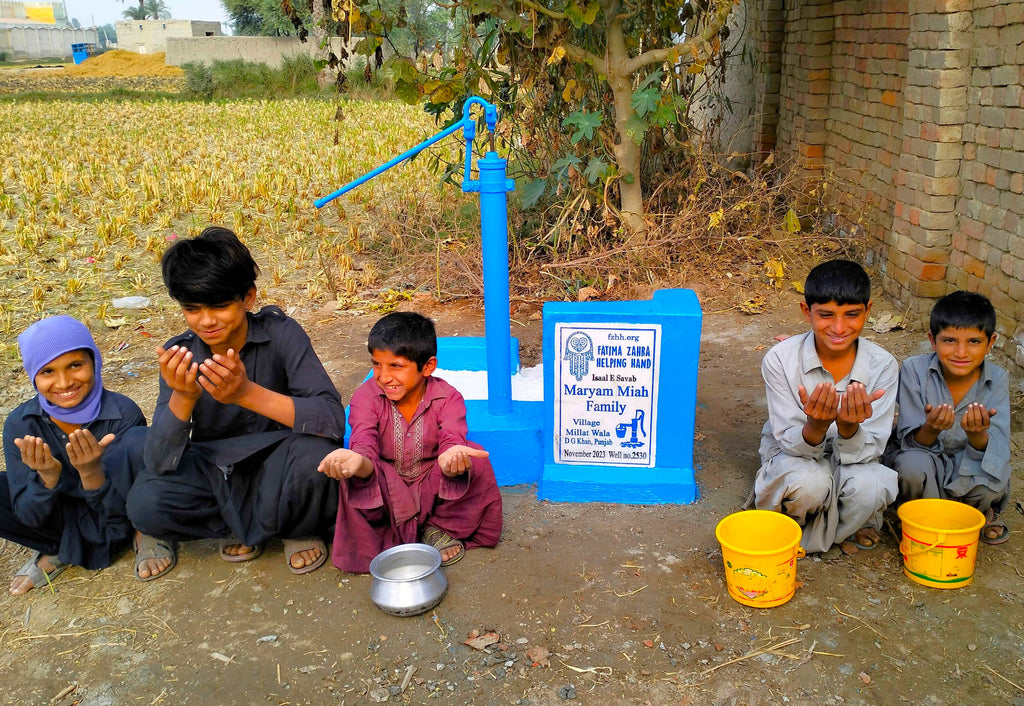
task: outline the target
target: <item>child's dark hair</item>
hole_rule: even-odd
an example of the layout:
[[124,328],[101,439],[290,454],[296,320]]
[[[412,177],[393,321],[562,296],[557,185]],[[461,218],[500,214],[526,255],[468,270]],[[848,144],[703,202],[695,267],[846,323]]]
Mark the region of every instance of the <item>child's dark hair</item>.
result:
[[869,277],[863,268],[858,263],[848,260],[838,259],[822,263],[814,267],[807,276],[804,286],[804,295],[806,305],[834,303],[841,305],[867,304],[870,300],[871,287]]
[[371,354],[377,350],[387,351],[415,362],[419,371],[433,357],[437,355],[437,343],[435,326],[429,318],[414,312],[394,312],[383,317],[376,322],[369,333],[367,347]]
[[962,329],[977,328],[982,330],[989,340],[994,333],[996,326],[996,316],[994,308],[988,298],[980,294],[960,290],[942,297],[935,303],[930,316],[930,331],[933,336],[938,335],[940,331],[946,328],[957,328]]
[[255,283],[259,270],[249,250],[230,229],[217,226],[207,227],[198,237],[176,241],[164,254],[161,261],[163,280],[170,296],[179,303],[212,305],[243,300]]

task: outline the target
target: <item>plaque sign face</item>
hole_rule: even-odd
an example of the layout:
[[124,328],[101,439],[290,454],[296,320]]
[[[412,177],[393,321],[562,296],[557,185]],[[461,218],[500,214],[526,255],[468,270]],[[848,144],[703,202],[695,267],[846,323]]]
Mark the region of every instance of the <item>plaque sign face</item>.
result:
[[654,467],[656,458],[657,404],[662,333],[660,324],[560,323],[555,326],[556,352],[557,358],[554,364],[554,457],[556,463],[590,465]]

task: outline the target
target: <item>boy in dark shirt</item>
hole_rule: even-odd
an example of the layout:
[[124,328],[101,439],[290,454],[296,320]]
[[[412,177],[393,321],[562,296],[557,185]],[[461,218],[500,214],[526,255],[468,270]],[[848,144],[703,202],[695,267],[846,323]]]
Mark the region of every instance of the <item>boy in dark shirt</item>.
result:
[[162,272],[169,293],[180,305],[189,330],[157,349],[161,373],[160,392],[145,450],[145,471],[135,483],[128,500],[129,518],[149,535],[171,540],[224,537],[219,554],[232,563],[256,558],[269,538],[282,537],[289,568],[295,573],[308,573],[323,564],[328,554],[322,536],[332,524],[337,507],[337,485],[317,470],[318,461],[343,441],[344,411],[339,395],[302,328],[276,307],[266,306],[254,315],[249,310],[255,302],[258,268],[246,246],[227,228],[209,227],[196,238],[177,242],[163,255]]

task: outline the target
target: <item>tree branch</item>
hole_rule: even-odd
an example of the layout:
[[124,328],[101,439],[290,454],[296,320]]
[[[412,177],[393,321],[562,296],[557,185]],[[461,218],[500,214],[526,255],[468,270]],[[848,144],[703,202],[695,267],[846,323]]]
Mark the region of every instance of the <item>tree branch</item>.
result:
[[572,44],[565,44],[566,55],[571,58],[577,61],[581,61],[587,64],[594,70],[601,73],[606,62],[604,57],[599,56]]
[[567,15],[564,13],[551,10],[535,3],[530,0],[517,0],[523,5],[537,12],[547,16],[553,19],[564,20],[568,19]]
[[708,42],[715,37],[725,24],[732,9],[733,3],[729,0],[720,1],[717,5],[714,14],[702,31],[684,42],[667,47],[650,50],[630,59],[627,63],[627,71],[632,74],[646,66],[662,63],[671,59],[673,55],[682,55],[689,52],[690,48]]

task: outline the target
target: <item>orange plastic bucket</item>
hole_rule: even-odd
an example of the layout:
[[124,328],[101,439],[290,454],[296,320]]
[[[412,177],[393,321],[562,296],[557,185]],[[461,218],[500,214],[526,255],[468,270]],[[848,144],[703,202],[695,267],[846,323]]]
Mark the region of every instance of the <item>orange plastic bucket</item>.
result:
[[805,556],[804,550],[799,546],[802,530],[796,521],[781,513],[764,510],[747,510],[729,515],[720,521],[716,528],[716,537],[721,545],[729,595],[739,603],[758,608],[766,608],[781,605],[794,596],[796,585],[796,559]]
[[945,499],[919,499],[903,503],[897,510],[902,526],[902,538],[900,549],[904,563],[904,573],[913,581],[929,587],[946,589],[966,586],[972,582],[981,528],[985,525],[985,516],[978,510],[961,502]]

